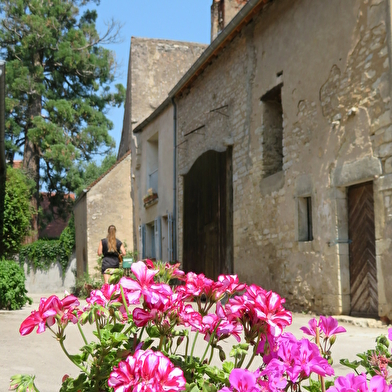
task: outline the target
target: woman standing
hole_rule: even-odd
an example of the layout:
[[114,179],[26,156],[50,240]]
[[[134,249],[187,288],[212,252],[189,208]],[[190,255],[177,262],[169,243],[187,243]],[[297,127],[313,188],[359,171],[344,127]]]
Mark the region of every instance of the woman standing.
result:
[[125,255],[126,253],[124,246],[121,241],[116,238],[116,227],[113,225],[109,225],[108,231],[107,238],[102,239],[99,244],[98,251],[98,255],[100,256],[103,254],[102,266],[101,271],[103,275],[105,284],[109,282],[110,275],[104,273],[106,269],[111,268],[119,268],[119,255]]

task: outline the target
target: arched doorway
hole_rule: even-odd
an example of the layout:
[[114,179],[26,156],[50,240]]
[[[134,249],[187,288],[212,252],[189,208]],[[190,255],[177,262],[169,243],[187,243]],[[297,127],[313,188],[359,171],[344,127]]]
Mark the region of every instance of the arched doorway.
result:
[[215,279],[221,274],[233,274],[233,200],[232,177],[232,148],[228,148],[225,152],[207,151],[198,158],[190,170],[184,177],[184,197],[183,264],[185,272],[192,271],[196,273],[203,273],[208,277]]

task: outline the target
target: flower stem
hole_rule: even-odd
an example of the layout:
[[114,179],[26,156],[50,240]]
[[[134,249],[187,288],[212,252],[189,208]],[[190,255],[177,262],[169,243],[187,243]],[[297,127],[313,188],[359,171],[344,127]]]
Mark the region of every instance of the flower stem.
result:
[[213,351],[213,347],[211,345],[212,342],[215,337],[217,329],[221,321],[221,319],[217,324],[215,328],[214,329],[213,333],[212,333],[205,351],[201,360],[202,363],[207,353],[209,347],[211,346]]
[[214,352],[214,348],[215,347],[211,346],[211,353],[209,359],[208,364],[212,364],[211,363],[213,356]]
[[100,327],[98,321],[97,309],[95,309],[94,312],[96,327],[99,340],[101,341],[101,336]]
[[130,318],[130,314],[128,306],[126,301],[125,296],[123,289],[123,288],[120,284],[121,294],[124,306],[125,307],[128,318],[129,320]]
[[[321,349],[320,342],[320,336],[319,327],[317,327],[316,330],[316,342],[317,346]],[[321,388],[322,392],[324,392],[326,391],[325,386],[325,382],[324,377],[319,375],[319,379],[321,386]]]
[[60,339],[60,345],[62,349],[65,354],[70,360],[73,363],[83,371],[89,378],[89,373],[88,373],[86,368],[84,366],[77,364],[69,354],[66,349],[63,342],[64,340],[65,339]]
[[79,321],[77,322],[78,328],[84,341],[85,345],[88,345],[88,343],[83,331],[79,322]]
[[194,341],[193,342],[190,357],[191,355],[191,362],[193,362],[193,356],[195,345],[199,334],[198,330],[195,335]]
[[258,346],[261,338],[261,334],[259,334],[258,337],[257,341],[254,347],[252,356],[250,360],[245,368],[245,369],[249,369],[249,368],[253,361],[255,357]]
[[189,336],[186,336],[186,341],[185,356],[185,364],[187,361],[188,356],[189,340]]

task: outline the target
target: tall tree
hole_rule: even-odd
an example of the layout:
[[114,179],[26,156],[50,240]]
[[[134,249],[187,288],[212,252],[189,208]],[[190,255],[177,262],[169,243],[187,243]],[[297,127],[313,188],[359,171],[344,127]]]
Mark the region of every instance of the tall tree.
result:
[[[48,191],[59,195],[74,190],[72,185],[79,182],[74,177],[79,171],[74,169],[84,161],[89,160],[98,152],[102,153],[114,147],[114,142],[108,131],[113,128],[112,122],[106,117],[108,105],[121,105],[125,95],[125,88],[118,83],[114,92],[109,87],[114,82],[116,66],[114,54],[102,45],[116,41],[121,26],[112,21],[107,26],[107,31],[101,36],[96,30],[97,12],[85,8],[91,2],[99,4],[99,0],[0,0],[1,14],[0,39],[1,57],[7,61],[6,85],[7,91],[6,108],[8,115],[6,122],[6,145],[8,158],[12,161],[16,152],[23,154],[23,167],[35,181],[36,185],[32,205],[36,210],[38,206],[40,185],[45,184]],[[38,232],[38,214],[33,219],[32,229]],[[79,7],[84,11],[80,15]]]

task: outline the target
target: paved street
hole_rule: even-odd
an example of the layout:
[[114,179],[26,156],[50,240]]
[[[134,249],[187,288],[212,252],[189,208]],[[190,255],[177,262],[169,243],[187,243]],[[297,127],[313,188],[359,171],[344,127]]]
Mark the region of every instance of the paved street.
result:
[[[49,331],[39,335],[34,332],[26,337],[20,336],[18,331],[21,323],[30,313],[32,309],[37,309],[40,296],[33,295],[34,304],[17,311],[0,311],[0,345],[1,349],[0,362],[0,391],[7,391],[9,384],[9,379],[11,375],[23,373],[36,375],[36,384],[40,392],[54,392],[60,390],[61,380],[64,374],[77,375],[79,371],[64,355],[59,345],[53,338]],[[339,365],[339,358],[355,359],[355,353],[374,347],[374,339],[381,333],[387,333],[387,327],[381,327],[381,323],[371,320],[343,317],[346,321],[341,324],[347,329],[347,333],[338,335],[337,342],[334,347],[333,354],[336,374],[345,374],[347,370]],[[66,346],[71,354],[75,353],[82,344],[82,340],[76,327],[70,326],[67,330]],[[305,325],[312,316],[300,314],[295,314],[293,318],[293,325],[286,329],[301,338],[303,333],[298,329]],[[88,339],[93,337],[91,327],[84,328]],[[197,344],[197,355],[201,356],[204,346],[203,344]],[[62,293],[57,295],[62,298]]]

